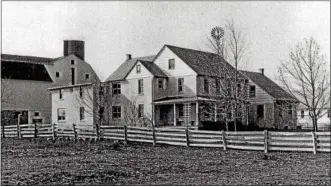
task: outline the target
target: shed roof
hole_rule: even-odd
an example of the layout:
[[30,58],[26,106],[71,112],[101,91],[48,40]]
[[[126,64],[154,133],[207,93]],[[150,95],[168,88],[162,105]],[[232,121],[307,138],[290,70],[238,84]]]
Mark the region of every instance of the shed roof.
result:
[[276,99],[297,100],[295,101],[299,101],[294,97],[287,92],[277,84],[266,76],[260,73],[256,72],[244,71],[239,71],[253,81],[255,83],[264,90],[270,95]]
[[149,71],[156,77],[167,77],[167,76],[155,63],[148,61],[138,60],[140,63],[144,65],[144,68],[145,66],[147,70],[148,68],[148,72]]

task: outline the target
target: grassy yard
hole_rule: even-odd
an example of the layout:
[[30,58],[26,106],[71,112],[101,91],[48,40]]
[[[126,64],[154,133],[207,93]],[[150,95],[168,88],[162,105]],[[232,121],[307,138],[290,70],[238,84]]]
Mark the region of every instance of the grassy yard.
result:
[[70,141],[60,140],[55,143],[44,140],[35,142],[28,140],[20,140],[2,139],[1,146],[1,185],[330,185],[330,154],[320,153],[316,155],[309,153],[274,152],[265,156],[263,152],[230,150],[224,151],[217,148],[194,148],[167,146],[153,146],[149,144],[131,144],[127,146],[121,145],[117,147],[111,142],[92,143],[82,142],[75,143]]

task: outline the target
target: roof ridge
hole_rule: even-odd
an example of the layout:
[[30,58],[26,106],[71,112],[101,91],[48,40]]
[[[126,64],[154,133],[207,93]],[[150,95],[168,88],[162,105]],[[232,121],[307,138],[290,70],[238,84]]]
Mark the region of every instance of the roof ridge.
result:
[[175,47],[181,49],[190,50],[199,52],[213,54],[214,55],[218,55],[218,54],[211,52],[198,50],[196,49],[188,48],[176,46],[167,44],[164,45],[168,47],[170,46],[171,47]]
[[21,55],[11,54],[5,53],[1,53],[1,57],[2,59],[3,55],[14,56],[25,57],[36,58],[40,58],[52,60],[58,58],[58,57],[53,58],[47,57],[34,56],[28,55]]

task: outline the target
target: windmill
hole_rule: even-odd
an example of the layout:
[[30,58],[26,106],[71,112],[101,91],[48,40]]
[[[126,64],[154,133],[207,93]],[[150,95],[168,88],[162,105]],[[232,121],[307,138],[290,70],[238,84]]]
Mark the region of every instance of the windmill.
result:
[[218,26],[214,27],[211,31],[211,36],[215,42],[215,46],[214,46],[216,51],[218,52],[216,53],[224,58],[224,44],[222,39],[224,35],[224,29],[222,27]]

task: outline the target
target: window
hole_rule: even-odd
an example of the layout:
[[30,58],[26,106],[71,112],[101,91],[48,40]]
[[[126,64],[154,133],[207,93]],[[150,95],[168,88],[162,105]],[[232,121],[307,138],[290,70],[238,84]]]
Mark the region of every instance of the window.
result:
[[85,116],[85,113],[84,115],[85,111],[84,107],[80,107],[80,120],[84,120]]
[[104,107],[100,107],[99,112],[100,119],[103,119],[104,115]]
[[56,78],[59,78],[60,76],[60,72],[56,72]]
[[301,118],[304,118],[304,110],[301,110]]
[[169,69],[175,69],[175,59],[169,59],[168,63],[169,67]]
[[329,109],[327,113],[327,117],[330,118],[331,116],[331,109]]
[[65,121],[66,117],[65,119],[66,116],[65,115],[65,109],[63,108],[59,108],[58,111],[58,121]]
[[75,68],[71,68],[71,82],[73,86],[75,83]]
[[113,83],[112,85],[112,89],[113,95],[121,94],[121,84],[119,83]]
[[282,117],[282,110],[279,106],[279,117]]
[[288,108],[288,113],[291,117],[292,115],[292,108],[291,104]]
[[85,74],[85,80],[88,80],[90,78],[90,74],[86,73],[88,74]]
[[138,94],[143,94],[143,79],[139,79],[138,82]]
[[113,106],[112,109],[112,115],[113,119],[121,119],[121,106]]
[[63,95],[62,90],[61,88],[59,91],[59,98],[62,99],[63,99]]
[[254,85],[252,85],[250,86],[249,97],[255,97],[256,95],[256,89]]
[[208,78],[204,78],[204,89],[205,93],[209,93],[209,83]]
[[181,92],[183,92],[184,78],[179,78],[178,81],[178,90],[179,94]]
[[264,118],[264,105],[257,105],[257,117],[260,118]]
[[137,65],[136,66],[136,72],[137,74],[141,73],[141,65],[139,64]]
[[34,112],[34,116],[38,117],[40,114],[39,112]]
[[75,60],[71,60],[71,65],[75,65]]
[[159,90],[163,90],[163,79],[158,79],[158,86]]
[[80,97],[83,97],[83,88],[81,87],[79,87],[79,93]]
[[143,104],[139,104],[138,107],[138,118],[140,118],[144,116],[144,105]]
[[237,84],[237,91],[238,93],[241,92],[241,84]]
[[216,78],[215,77],[215,82],[216,86],[215,84],[216,90],[216,94],[219,95],[221,94],[221,89],[220,84],[221,86],[220,81],[220,80]]

